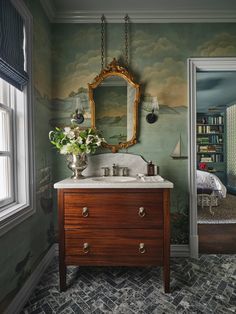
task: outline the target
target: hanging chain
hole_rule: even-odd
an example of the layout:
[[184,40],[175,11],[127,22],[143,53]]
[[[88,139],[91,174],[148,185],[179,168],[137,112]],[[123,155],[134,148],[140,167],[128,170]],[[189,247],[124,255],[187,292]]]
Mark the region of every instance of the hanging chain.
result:
[[105,17],[106,16],[102,15],[101,20],[101,69],[104,69],[104,62],[105,56],[104,58],[105,52],[105,47],[104,49],[105,43]]
[[129,60],[128,61],[129,56],[128,43],[129,39],[128,34],[129,36],[129,17],[127,14],[124,18],[125,22],[125,26],[124,24],[125,30],[125,64],[128,68],[128,64]]
[[[104,69],[105,63],[105,17],[106,16],[102,15],[101,20],[101,69]],[[125,22],[124,28],[125,32],[125,64],[128,68],[129,58],[129,51],[128,47],[129,41],[129,17],[127,14],[124,18]]]

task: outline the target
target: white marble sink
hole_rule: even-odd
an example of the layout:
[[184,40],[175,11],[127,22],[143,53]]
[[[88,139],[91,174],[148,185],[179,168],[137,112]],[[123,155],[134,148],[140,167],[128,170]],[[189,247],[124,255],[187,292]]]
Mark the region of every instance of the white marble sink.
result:
[[75,179],[68,178],[54,184],[55,189],[65,189],[76,188],[81,189],[85,188],[86,189],[91,188],[100,189],[98,188],[105,189],[114,189],[119,188],[117,189],[136,188],[134,189],[143,188],[141,189],[150,188],[173,188],[173,183],[166,180],[162,182],[144,182],[131,176],[125,177],[121,176],[97,177],[86,177],[82,179],[75,180]]
[[105,176],[103,177],[96,177],[92,178],[93,181],[109,183],[125,183],[132,182],[136,181],[136,178],[135,177],[123,176]]

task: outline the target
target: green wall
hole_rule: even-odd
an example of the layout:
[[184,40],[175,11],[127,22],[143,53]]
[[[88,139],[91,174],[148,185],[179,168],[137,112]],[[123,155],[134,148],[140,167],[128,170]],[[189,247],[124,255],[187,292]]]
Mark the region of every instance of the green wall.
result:
[[54,229],[52,207],[52,186],[51,153],[50,146],[48,141],[49,121],[51,114],[50,104],[51,94],[51,27],[38,1],[26,1],[33,16],[34,20],[33,25],[34,29],[33,48],[33,69],[34,91],[33,103],[35,110],[35,156],[37,189],[36,202],[36,213],[26,220],[0,237],[0,314],[7,307],[28,277],[35,269],[37,265],[46,253],[54,241]]
[[[129,148],[127,152],[141,155],[147,160],[151,160],[160,167],[160,174],[174,183],[174,189],[171,196],[172,243],[184,244],[188,242],[188,213],[189,209],[188,180],[188,160],[174,160],[170,156],[181,133],[185,155],[187,151],[188,131],[187,69],[187,59],[191,57],[209,57],[236,56],[236,24],[225,24],[221,23],[215,24],[181,24],[130,24],[130,68],[137,82],[141,83],[142,97],[139,108],[139,137],[138,144]],[[94,77],[99,73],[101,68],[100,37],[100,26],[96,24],[53,24],[52,29],[53,72],[52,99],[52,125],[64,125],[68,123],[70,115],[76,106],[76,98],[79,97],[86,114],[84,125],[90,125],[90,112],[87,94],[87,83],[91,83]],[[121,60],[124,55],[124,28],[122,24],[107,24],[107,63],[114,57]],[[55,180],[60,180],[69,175],[64,158],[58,154],[54,154],[54,172]],[[154,124],[148,124],[145,117],[151,110],[150,96],[157,96],[160,106],[158,121]]]

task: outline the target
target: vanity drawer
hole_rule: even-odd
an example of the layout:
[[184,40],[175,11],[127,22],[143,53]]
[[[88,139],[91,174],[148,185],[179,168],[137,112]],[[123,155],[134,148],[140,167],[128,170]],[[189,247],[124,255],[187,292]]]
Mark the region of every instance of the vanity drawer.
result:
[[64,224],[66,229],[75,228],[154,228],[161,228],[163,225],[163,206],[162,193],[150,193],[135,193],[130,193],[109,193],[109,192],[101,194],[102,193],[64,193]]
[[163,233],[161,230],[129,229],[131,230],[123,229],[94,229],[90,230],[66,230],[65,235],[65,249],[66,253],[65,260],[67,264],[88,265],[98,265],[103,266],[107,265],[118,266],[122,266],[161,265],[163,258]]

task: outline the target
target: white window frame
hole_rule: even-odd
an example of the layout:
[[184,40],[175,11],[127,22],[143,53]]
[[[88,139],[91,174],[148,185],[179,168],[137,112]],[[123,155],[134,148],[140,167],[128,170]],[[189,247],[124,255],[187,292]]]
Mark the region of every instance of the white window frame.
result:
[[32,61],[33,23],[31,14],[24,2],[20,0],[10,0],[24,20],[25,32],[25,45],[26,57],[25,68],[29,76],[29,81],[20,98],[16,91],[15,93],[10,93],[16,98],[12,101],[20,101],[22,102],[21,106],[17,107],[18,111],[16,115],[13,114],[12,120],[13,128],[12,132],[13,136],[17,140],[13,143],[14,161],[13,167],[14,169],[14,199],[12,203],[5,206],[0,212],[0,236],[8,231],[29,217],[34,213],[36,208],[35,197],[36,193],[35,188],[34,141],[33,143],[34,135],[34,111],[32,97],[33,93],[32,76]]

